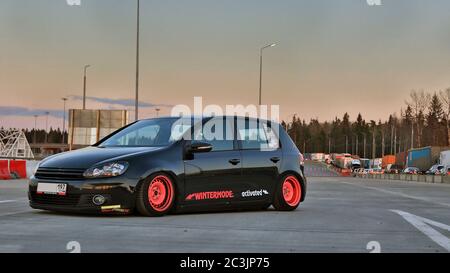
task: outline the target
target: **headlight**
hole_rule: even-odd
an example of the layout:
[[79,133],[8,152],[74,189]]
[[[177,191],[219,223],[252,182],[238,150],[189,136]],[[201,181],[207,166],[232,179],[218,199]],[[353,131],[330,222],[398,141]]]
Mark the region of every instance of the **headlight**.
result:
[[122,175],[126,171],[128,167],[128,163],[126,162],[109,162],[111,163],[106,163],[102,165],[98,165],[90,168],[83,173],[84,177],[89,178],[97,178],[110,177],[114,177]]

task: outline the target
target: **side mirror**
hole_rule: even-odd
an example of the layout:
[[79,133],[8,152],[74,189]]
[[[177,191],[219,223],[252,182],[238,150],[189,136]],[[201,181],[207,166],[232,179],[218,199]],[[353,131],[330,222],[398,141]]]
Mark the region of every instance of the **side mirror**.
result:
[[194,153],[201,153],[210,152],[213,148],[213,146],[211,144],[203,142],[192,142],[188,150],[189,152]]

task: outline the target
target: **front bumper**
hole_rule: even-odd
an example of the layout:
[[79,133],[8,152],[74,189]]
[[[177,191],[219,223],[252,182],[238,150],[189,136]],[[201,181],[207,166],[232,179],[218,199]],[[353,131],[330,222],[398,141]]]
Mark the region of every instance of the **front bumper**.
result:
[[[121,177],[83,180],[73,180],[39,179],[32,177],[29,181],[29,190],[28,195],[31,207],[35,209],[49,210],[52,211],[78,213],[127,213],[133,211],[135,204],[135,198],[133,182]],[[37,194],[37,186],[39,182],[46,183],[62,183],[67,184],[67,191],[65,196],[42,194]],[[94,204],[93,199],[95,195],[100,195],[104,196],[106,200],[103,204],[99,205]]]

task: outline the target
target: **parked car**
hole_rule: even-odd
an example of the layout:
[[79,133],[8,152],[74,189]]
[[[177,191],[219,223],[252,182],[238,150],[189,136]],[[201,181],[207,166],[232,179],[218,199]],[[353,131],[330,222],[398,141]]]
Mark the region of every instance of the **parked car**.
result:
[[425,172],[425,174],[430,175],[440,175],[445,174],[445,167],[443,165],[437,164],[435,165],[433,165],[430,169]]
[[420,174],[421,172],[419,168],[413,167],[408,167],[404,169],[402,173],[407,174]]
[[[240,209],[266,209],[272,204],[277,211],[294,211],[305,198],[307,185],[302,169],[303,157],[284,129],[277,123],[264,121],[259,125],[256,119],[241,117],[178,118],[169,117],[143,120],[135,122],[111,134],[92,146],[82,149],[51,156],[41,161],[29,182],[29,194],[30,206],[35,209],[67,212],[106,213],[131,213],[134,209],[144,216],[160,216],[173,212],[202,211]],[[219,138],[210,138],[203,133],[213,130],[221,134]]]
[[388,165],[385,171],[385,174],[398,174],[402,172],[404,168],[402,166],[393,164],[394,165]]

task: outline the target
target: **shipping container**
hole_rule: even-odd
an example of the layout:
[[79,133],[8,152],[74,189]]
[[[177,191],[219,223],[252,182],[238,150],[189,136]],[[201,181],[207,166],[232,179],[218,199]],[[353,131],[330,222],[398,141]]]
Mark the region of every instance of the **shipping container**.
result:
[[407,167],[415,167],[419,169],[424,172],[430,169],[430,167],[439,162],[440,156],[442,151],[450,150],[448,147],[423,147],[425,148],[413,149],[408,151],[407,160]]
[[396,154],[396,158],[395,165],[400,166],[403,168],[405,168],[406,164],[407,152],[401,152]]
[[396,156],[394,155],[387,155],[382,158],[382,168],[385,169],[386,169],[386,168],[390,163],[391,165],[396,163]]

